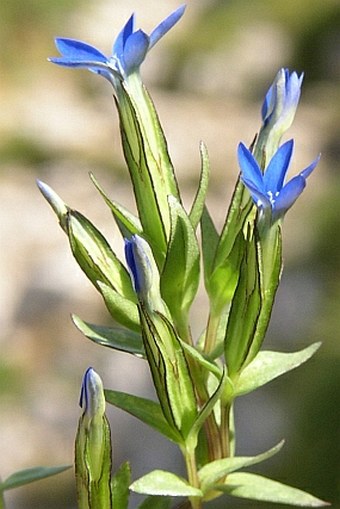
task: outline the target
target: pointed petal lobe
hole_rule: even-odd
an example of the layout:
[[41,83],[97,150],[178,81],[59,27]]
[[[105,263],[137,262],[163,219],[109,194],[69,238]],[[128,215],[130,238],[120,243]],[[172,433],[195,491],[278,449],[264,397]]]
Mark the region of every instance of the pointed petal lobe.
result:
[[178,22],[184,13],[186,6],[182,5],[172,13],[165,19],[154,29],[150,35],[150,44],[149,48],[151,49],[173,26]]
[[281,191],[291,158],[294,144],[293,140],[289,140],[289,141],[283,144],[277,151],[272,158],[264,173],[264,183],[266,191],[274,194]]
[[257,162],[250,151],[246,147],[243,143],[240,143],[238,147],[238,157],[239,165],[241,169],[241,175],[242,181],[247,181],[253,188],[257,189],[260,193],[265,194],[265,189],[263,181],[263,176]]
[[287,211],[294,203],[298,197],[299,197],[306,185],[306,181],[304,177],[299,175],[289,181],[282,189],[277,199],[274,204],[273,209],[273,221],[284,215]]
[[74,60],[74,63],[80,63],[84,61],[96,61],[104,63],[108,60],[106,56],[94,47],[81,41],[73,39],[63,38],[56,38],[55,41],[56,46],[63,58],[70,62]]

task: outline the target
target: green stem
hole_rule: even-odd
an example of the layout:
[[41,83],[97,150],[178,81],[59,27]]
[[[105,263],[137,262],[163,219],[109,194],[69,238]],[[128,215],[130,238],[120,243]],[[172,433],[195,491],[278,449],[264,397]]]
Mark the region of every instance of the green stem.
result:
[[[195,451],[191,449],[186,449],[185,454],[186,467],[187,471],[189,484],[194,487],[198,489],[200,485],[197,470],[197,466],[196,462]],[[192,509],[202,509],[202,502],[201,498],[197,497],[191,497],[189,498]]]
[[220,319],[220,315],[216,315],[214,314],[210,311],[207,327],[205,338],[204,351],[205,354],[208,354],[212,352],[216,344],[217,333]]
[[231,406],[229,403],[221,409],[221,439],[222,457],[225,458],[229,457],[231,455],[230,446],[230,425],[229,427]]

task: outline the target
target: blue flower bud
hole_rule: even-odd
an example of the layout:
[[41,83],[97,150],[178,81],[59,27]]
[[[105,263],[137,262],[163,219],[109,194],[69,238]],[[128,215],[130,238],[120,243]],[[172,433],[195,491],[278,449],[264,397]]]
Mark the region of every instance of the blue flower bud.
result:
[[270,160],[277,150],[279,146],[282,135],[289,129],[294,119],[300,97],[303,78],[303,74],[299,75],[295,72],[291,72],[287,69],[282,68],[276,76],[265,97],[262,108],[262,120],[263,122],[254,151],[256,159],[260,162],[265,155],[265,161]]
[[150,246],[143,238],[136,234],[125,240],[125,254],[126,260],[134,288],[140,302],[147,306],[150,311],[158,311],[168,316],[168,311],[164,302],[161,297],[160,290],[160,278],[158,269]]
[[111,476],[112,450],[109,424],[105,414],[105,399],[102,381],[98,374],[90,366],[85,373],[81,388],[80,403],[83,413],[79,420],[78,430],[75,445],[75,465],[78,505],[79,509],[111,509],[112,505],[110,480]]
[[84,375],[82,384],[81,389],[80,400],[79,404],[83,411],[83,415],[89,423],[94,417],[102,417],[105,412],[105,399],[103,385],[100,377],[91,366],[86,371]]

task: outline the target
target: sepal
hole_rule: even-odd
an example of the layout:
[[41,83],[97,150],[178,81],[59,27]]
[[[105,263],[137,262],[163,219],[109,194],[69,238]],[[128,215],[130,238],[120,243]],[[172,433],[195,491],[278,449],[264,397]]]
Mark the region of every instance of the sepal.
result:
[[209,181],[210,173],[210,166],[209,157],[206,145],[202,141],[200,144],[201,170],[199,184],[189,215],[190,220],[194,230],[196,229],[201,220],[205,204]]
[[159,313],[150,313],[140,305],[140,315],[144,345],[145,351],[152,375],[155,387],[164,415],[170,426],[179,431],[184,440],[188,434],[197,416],[197,408],[193,385],[187,363],[181,343],[173,327],[167,318]]
[[117,202],[109,198],[107,194],[99,184],[94,175],[90,173],[90,177],[95,186],[103,198],[105,202],[111,210],[112,214],[121,233],[123,238],[127,238],[135,234],[142,235],[142,226],[138,217],[133,214],[129,211],[123,206]]

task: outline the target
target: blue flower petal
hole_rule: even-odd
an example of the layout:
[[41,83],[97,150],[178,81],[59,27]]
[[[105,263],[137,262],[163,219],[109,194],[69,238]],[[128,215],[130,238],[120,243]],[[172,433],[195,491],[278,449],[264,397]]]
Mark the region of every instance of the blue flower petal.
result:
[[123,61],[124,49],[125,44],[127,40],[131,35],[133,33],[135,21],[135,17],[134,12],[130,17],[117,37],[114,43],[113,48],[113,55],[121,62]]
[[306,185],[306,181],[304,177],[300,175],[298,175],[291,179],[282,189],[279,195],[274,204],[273,209],[273,221],[284,215],[287,211],[294,203],[298,197],[299,197]]
[[170,30],[180,19],[184,13],[186,6],[182,5],[165,19],[154,29],[150,35],[150,43],[149,47],[150,49]]
[[259,192],[265,195],[266,191],[263,181],[263,176],[257,162],[251,153],[243,143],[240,143],[238,147],[238,157],[239,165],[241,169],[241,178],[243,182],[247,182],[249,184]]
[[[56,38],[55,43],[57,48],[61,54],[63,59],[65,59],[69,65],[72,61],[75,64],[79,64],[85,61],[96,61],[106,63],[108,60],[106,56],[94,47],[81,41],[72,39],[64,38]],[[51,59],[52,62],[56,59]]]
[[276,105],[277,97],[277,90],[275,86],[273,85],[272,84],[266,94],[262,107],[261,113],[262,119],[265,125],[270,121],[271,115],[273,114],[275,103]]
[[319,161],[321,156],[321,154],[319,154],[319,156],[306,168],[301,172],[300,171],[300,175],[306,179],[312,172],[315,168]]
[[129,74],[139,67],[144,60],[149,48],[149,36],[142,31],[143,30],[139,30],[130,35],[125,44],[123,58],[122,65],[126,74]]
[[270,201],[268,195],[261,192],[255,187],[254,187],[252,183],[247,180],[243,178],[241,179],[249,191],[254,202],[258,208],[267,209],[271,209],[272,206]]
[[294,144],[293,140],[289,140],[280,147],[274,155],[270,161],[266,169],[263,177],[265,189],[268,193],[270,191],[273,195],[281,191],[291,158]]

